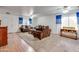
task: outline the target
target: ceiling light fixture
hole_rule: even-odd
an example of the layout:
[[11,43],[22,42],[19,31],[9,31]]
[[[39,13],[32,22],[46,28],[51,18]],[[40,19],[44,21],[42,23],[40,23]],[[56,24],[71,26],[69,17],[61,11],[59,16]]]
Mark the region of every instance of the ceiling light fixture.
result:
[[71,7],[64,6],[63,11],[63,13],[68,13],[69,11],[70,9],[71,11]]
[[63,13],[68,13],[70,11],[68,10],[63,10]]

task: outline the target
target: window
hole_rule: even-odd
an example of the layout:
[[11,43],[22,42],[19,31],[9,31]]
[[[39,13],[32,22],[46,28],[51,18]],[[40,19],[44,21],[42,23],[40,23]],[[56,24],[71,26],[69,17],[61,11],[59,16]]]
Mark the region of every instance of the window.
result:
[[61,24],[61,15],[56,15],[56,24]]
[[19,17],[19,24],[23,24],[23,17]]
[[76,15],[70,15],[68,16],[62,16],[62,22],[61,26],[62,28],[65,27],[75,27],[76,30],[77,28],[77,19]]
[[29,18],[29,24],[32,24],[32,18]]
[[77,24],[79,24],[79,12],[76,13],[77,19]]
[[69,24],[68,25],[69,20],[68,22],[68,17],[64,16],[62,18],[62,22],[61,26],[63,27],[67,27]]

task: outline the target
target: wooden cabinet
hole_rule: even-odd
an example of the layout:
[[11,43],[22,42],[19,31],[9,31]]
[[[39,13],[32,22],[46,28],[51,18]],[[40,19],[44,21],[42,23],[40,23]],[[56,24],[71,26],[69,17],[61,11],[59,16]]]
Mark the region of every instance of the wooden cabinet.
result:
[[[60,36],[64,36],[69,38],[73,38],[73,39],[77,40],[77,31],[72,29],[60,29]],[[72,35],[75,34],[74,36]],[[63,33],[64,31],[64,35]],[[72,34],[69,34],[70,33]],[[65,34],[66,34],[66,35],[65,36]]]
[[7,45],[8,41],[7,43],[8,36],[7,38],[7,27],[0,27],[0,47],[6,45]]

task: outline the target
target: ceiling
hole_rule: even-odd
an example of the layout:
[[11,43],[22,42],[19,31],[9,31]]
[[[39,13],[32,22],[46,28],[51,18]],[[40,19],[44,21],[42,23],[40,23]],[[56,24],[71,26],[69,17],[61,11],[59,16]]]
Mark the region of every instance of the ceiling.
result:
[[[9,14],[22,15],[48,15],[59,14],[63,14],[62,10],[66,9],[64,8],[68,6],[0,6],[0,13],[6,14],[4,13],[9,12]],[[71,8],[69,13],[72,13],[78,11],[79,7],[77,6],[70,6]]]

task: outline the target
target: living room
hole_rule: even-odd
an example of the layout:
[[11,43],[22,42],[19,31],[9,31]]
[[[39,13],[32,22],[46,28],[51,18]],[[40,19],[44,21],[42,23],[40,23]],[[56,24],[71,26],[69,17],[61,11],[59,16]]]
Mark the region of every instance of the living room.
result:
[[[7,51],[13,52],[17,51],[16,52],[20,51],[19,52],[23,51],[21,52],[27,52],[25,51],[30,52],[28,51],[33,52],[31,51],[40,52],[55,52],[59,51],[64,52],[75,51],[79,51],[78,46],[79,42],[78,38],[79,24],[78,26],[79,22],[78,23],[79,19],[79,7],[77,6],[1,6],[0,9],[0,17],[1,27],[7,27],[7,41],[6,41],[7,43],[0,47],[0,51],[4,52],[4,51],[8,52]],[[1,41],[0,43],[1,45]],[[2,42],[2,39],[1,40]]]

